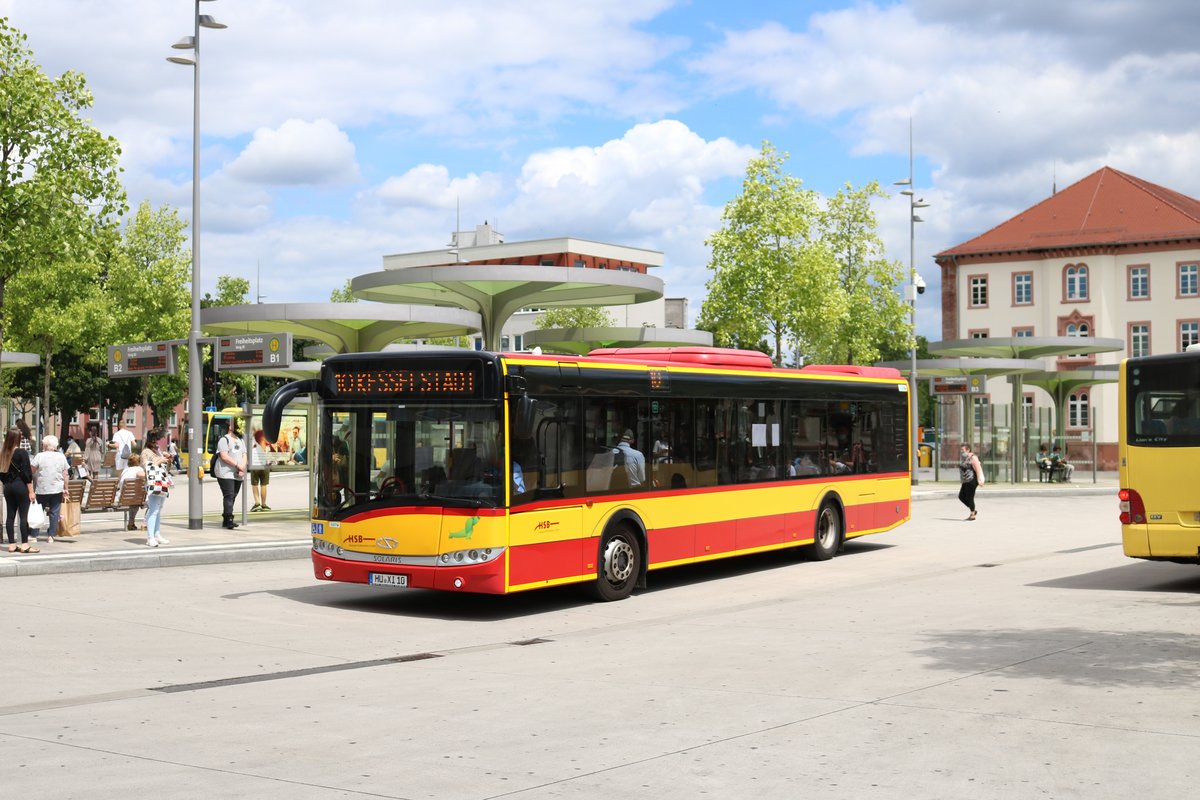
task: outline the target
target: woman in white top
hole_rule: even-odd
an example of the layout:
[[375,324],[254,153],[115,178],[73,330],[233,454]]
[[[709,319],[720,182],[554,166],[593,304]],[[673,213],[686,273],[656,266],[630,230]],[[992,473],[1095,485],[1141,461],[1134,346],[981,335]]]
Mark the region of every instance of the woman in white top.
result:
[[59,445],[57,437],[47,434],[42,440],[42,450],[32,458],[31,465],[37,502],[41,504],[46,513],[48,526],[46,531],[47,541],[53,542],[55,536],[68,481],[68,463],[64,455],[58,450]]
[[[127,466],[120,475],[115,493],[116,497],[120,498],[124,485],[129,481],[134,481],[145,476],[145,471],[141,465],[142,457],[140,453],[132,453],[128,460]],[[140,507],[130,507],[127,512],[126,530],[137,530],[136,517]]]

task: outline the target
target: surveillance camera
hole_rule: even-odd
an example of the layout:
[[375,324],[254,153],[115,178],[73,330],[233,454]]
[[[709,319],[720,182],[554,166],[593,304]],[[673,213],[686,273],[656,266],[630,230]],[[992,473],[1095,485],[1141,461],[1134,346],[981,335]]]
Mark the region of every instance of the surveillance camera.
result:
[[926,289],[926,284],[923,278],[919,274],[915,276],[914,281],[918,294],[923,294]]

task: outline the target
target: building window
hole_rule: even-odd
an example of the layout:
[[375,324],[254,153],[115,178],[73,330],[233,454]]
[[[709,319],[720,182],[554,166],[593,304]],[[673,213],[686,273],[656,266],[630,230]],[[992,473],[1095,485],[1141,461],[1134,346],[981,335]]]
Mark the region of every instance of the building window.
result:
[[1143,265],[1129,267],[1129,300],[1144,300],[1149,299],[1149,267]]
[[1084,265],[1068,265],[1064,271],[1065,284],[1064,301],[1088,301],[1088,267]]
[[1015,338],[1029,338],[1034,336],[1034,328],[1031,326],[1027,327],[1016,327],[1012,329],[1012,336]]
[[1014,274],[1013,281],[1013,305],[1031,305],[1033,302],[1033,274],[1029,272]]
[[968,330],[968,338],[975,339],[985,339],[989,338],[989,330],[987,329]]
[[1179,330],[1180,352],[1183,352],[1190,345],[1200,342],[1200,320],[1186,320],[1179,322]]
[[972,276],[970,279],[970,306],[976,308],[988,306],[988,276]]
[[1075,428],[1085,428],[1089,427],[1089,395],[1087,391],[1079,391],[1070,395],[1068,401],[1068,427]]
[[1195,262],[1190,264],[1180,264],[1178,267],[1178,297],[1195,297],[1200,295],[1200,284],[1198,284],[1198,266]]
[[1129,323],[1129,338],[1128,351],[1131,357],[1136,357],[1145,356],[1150,354],[1150,322]]
[[523,342],[523,334],[518,334],[514,336],[514,343],[516,351],[521,351],[524,349]]
[[501,340],[500,348],[504,351],[510,351],[510,336],[506,335],[502,335]]
[[973,402],[973,412],[974,424],[975,428],[988,427],[991,423],[989,411],[989,398],[986,396],[976,396],[972,398]]

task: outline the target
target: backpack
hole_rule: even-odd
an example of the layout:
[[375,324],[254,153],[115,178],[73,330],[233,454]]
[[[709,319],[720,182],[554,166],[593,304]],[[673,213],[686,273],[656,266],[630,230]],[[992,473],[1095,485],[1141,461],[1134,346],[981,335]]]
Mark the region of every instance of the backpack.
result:
[[131,454],[131,449],[128,441],[124,441],[122,444],[117,456],[119,460],[128,460]]
[[215,470],[219,460],[219,453],[215,450],[211,457],[208,470],[209,474],[215,475]]

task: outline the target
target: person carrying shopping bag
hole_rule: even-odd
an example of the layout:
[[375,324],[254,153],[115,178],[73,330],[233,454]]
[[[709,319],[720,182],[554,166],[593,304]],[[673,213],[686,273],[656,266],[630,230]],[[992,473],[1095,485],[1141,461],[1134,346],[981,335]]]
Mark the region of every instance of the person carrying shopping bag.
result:
[[170,466],[170,457],[167,451],[167,437],[163,429],[155,429],[147,437],[148,446],[142,451],[143,468],[146,474],[147,503],[146,518],[147,547],[154,547],[169,544],[169,540],[161,535],[161,512],[173,484]]
[[30,460],[37,502],[41,505],[47,518],[46,541],[53,542],[58,532],[58,524],[63,502],[66,495],[69,467],[67,459],[59,450],[59,443],[56,436],[47,434],[42,439],[42,450]]

